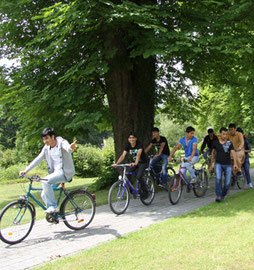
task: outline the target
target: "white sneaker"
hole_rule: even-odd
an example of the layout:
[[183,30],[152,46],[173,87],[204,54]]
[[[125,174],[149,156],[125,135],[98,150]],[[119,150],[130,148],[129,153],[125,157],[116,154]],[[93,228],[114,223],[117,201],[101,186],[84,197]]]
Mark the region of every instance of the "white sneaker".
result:
[[45,210],[45,213],[47,214],[56,213],[54,212],[59,212],[58,206],[57,208],[55,208],[52,206],[51,206],[46,209],[48,210]]
[[190,184],[195,184],[196,182],[196,178],[192,178],[190,182]]
[[249,185],[249,188],[253,188],[253,184],[251,183],[247,184]]

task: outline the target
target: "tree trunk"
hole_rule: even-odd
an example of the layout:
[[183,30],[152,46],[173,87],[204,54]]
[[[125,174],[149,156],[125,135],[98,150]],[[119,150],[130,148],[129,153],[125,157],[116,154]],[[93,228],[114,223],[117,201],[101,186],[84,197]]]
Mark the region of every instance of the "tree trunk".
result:
[[142,57],[138,57],[134,59],[127,63],[122,63],[122,68],[118,65],[114,65],[114,63],[119,62],[119,54],[110,65],[110,70],[106,78],[106,85],[109,93],[107,93],[110,111],[112,116],[112,122],[116,155],[116,159],[118,159],[128,141],[128,133],[132,131],[136,132],[139,142],[140,140],[143,144],[145,148],[151,139],[151,129],[154,123],[155,99],[154,101],[155,91],[155,61],[153,58],[145,59]]

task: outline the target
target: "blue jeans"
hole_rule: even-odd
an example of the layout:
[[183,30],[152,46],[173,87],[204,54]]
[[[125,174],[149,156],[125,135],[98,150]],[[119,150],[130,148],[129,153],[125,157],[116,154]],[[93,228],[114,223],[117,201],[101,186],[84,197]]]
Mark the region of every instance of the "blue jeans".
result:
[[[220,196],[224,197],[226,196],[230,186],[230,184],[232,173],[232,165],[224,165],[217,163],[215,163],[215,167],[216,183],[216,196]],[[223,171],[225,175],[225,182],[222,190],[221,187],[222,175]]]
[[152,159],[151,163],[151,167],[154,168],[155,172],[159,171],[158,170],[156,165],[161,159],[162,161],[162,184],[167,184],[167,168],[168,160],[168,156],[164,154],[162,154],[157,157]]
[[53,186],[56,186],[61,183],[68,182],[63,172],[54,172],[54,173],[47,175],[49,176],[44,177],[44,179],[48,179],[48,181],[42,182],[42,186],[43,190],[41,194],[41,196],[47,208],[49,207],[53,207],[56,208],[57,206],[56,199],[55,201],[55,196],[53,188]]
[[250,166],[249,160],[250,159],[246,158],[244,163],[243,166],[245,171],[247,182],[248,184],[252,183],[249,170],[249,164]]
[[[195,172],[193,168],[192,167],[193,165],[199,161],[199,157],[197,156],[195,156],[193,157],[191,162],[186,162],[182,163],[182,167],[185,167],[183,168],[182,168],[182,172],[186,180],[187,179],[189,182],[189,179],[187,175],[187,170],[189,171],[191,178],[191,179],[196,178]],[[186,159],[190,158],[188,157],[184,158]]]

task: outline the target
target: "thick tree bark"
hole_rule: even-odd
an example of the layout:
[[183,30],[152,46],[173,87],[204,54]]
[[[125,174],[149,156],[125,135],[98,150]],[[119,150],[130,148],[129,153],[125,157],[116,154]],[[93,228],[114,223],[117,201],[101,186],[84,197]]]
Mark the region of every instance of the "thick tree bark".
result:
[[[122,63],[122,66],[114,65],[114,60],[111,64],[110,71],[107,76],[106,81],[108,92],[108,96],[109,106],[112,117],[112,121],[116,154],[116,158],[118,158],[123,150],[125,145],[127,144],[128,133],[132,131],[136,132],[139,141],[140,141],[146,146],[151,139],[151,129],[154,122],[155,98],[154,100],[155,92],[155,61],[153,58],[145,59],[142,57],[138,57],[127,63]],[[117,55],[115,61],[119,63],[119,55]],[[121,55],[122,59],[126,58],[122,55]]]

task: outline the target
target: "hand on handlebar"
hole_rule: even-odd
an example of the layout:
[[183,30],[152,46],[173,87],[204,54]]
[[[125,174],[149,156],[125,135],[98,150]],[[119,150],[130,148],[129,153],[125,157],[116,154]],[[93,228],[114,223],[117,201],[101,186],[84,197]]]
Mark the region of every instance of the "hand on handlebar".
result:
[[19,177],[22,177],[28,172],[24,170],[25,171],[20,171],[19,173]]

